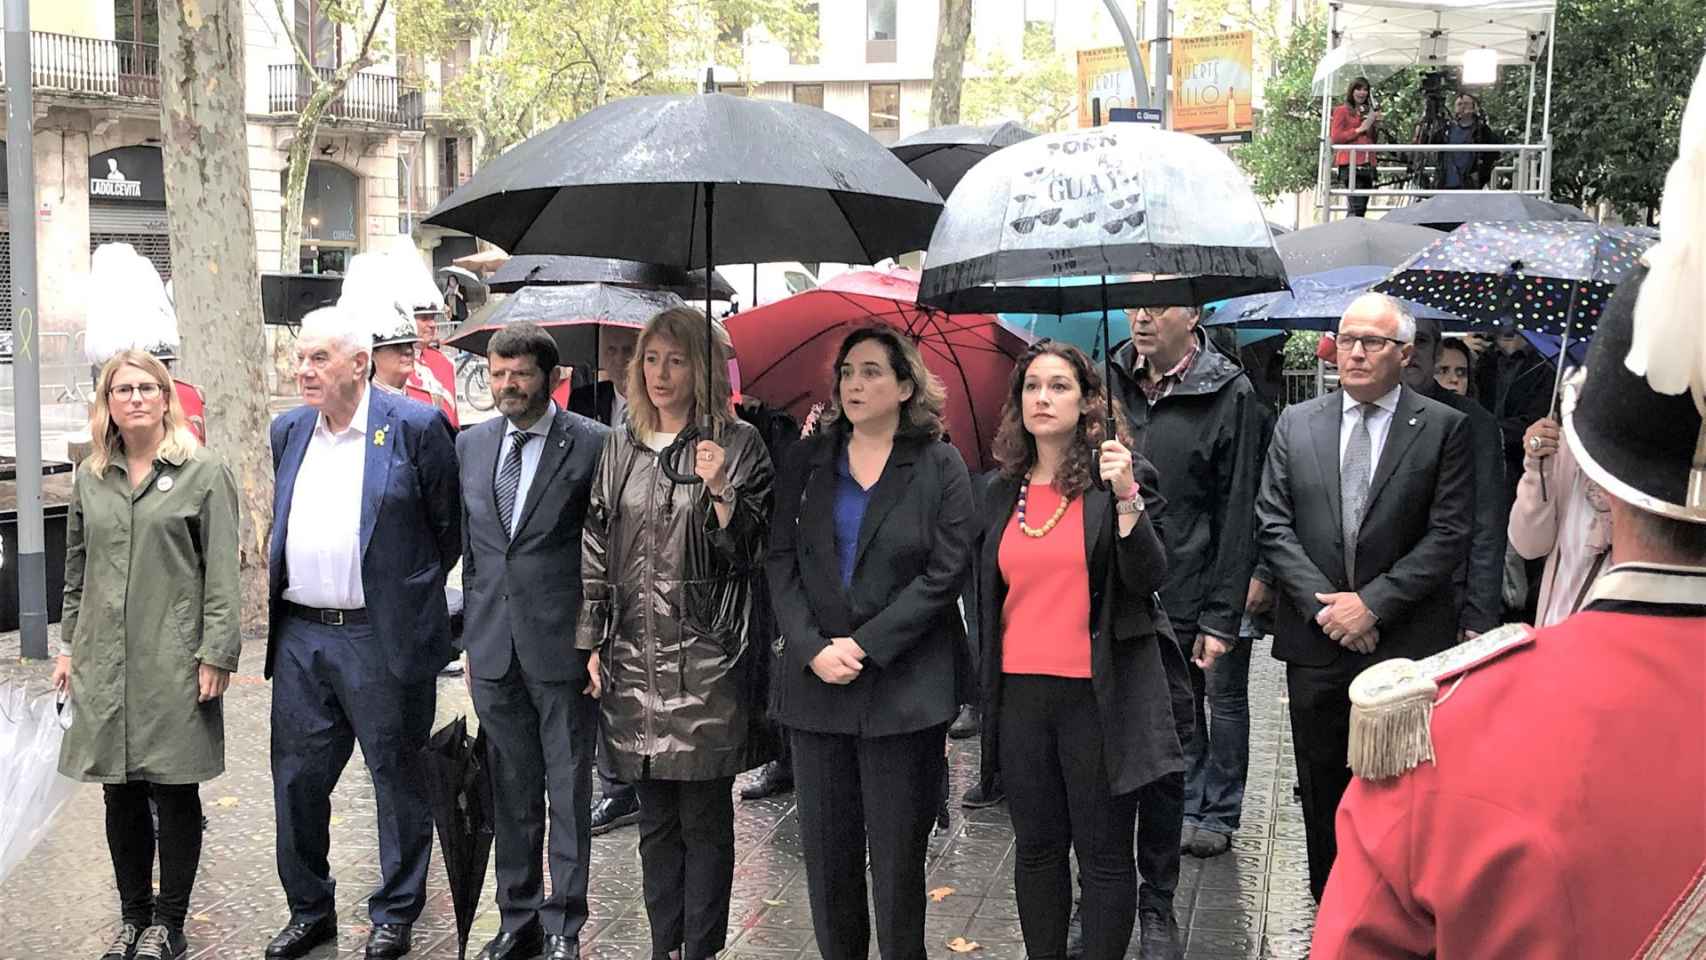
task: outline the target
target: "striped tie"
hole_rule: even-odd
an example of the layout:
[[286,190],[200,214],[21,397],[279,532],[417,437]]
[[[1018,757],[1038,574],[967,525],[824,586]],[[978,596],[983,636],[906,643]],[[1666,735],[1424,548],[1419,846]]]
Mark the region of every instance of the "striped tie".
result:
[[523,431],[514,432],[511,448],[496,479],[495,491],[499,516],[506,532],[513,536],[514,511],[522,472],[522,449],[533,434]]
[[1356,586],[1356,547],[1371,482],[1372,443],[1367,419],[1377,407],[1370,404],[1359,404],[1356,408],[1357,418],[1344,453],[1341,467],[1342,520],[1345,567],[1349,587],[1354,590]]

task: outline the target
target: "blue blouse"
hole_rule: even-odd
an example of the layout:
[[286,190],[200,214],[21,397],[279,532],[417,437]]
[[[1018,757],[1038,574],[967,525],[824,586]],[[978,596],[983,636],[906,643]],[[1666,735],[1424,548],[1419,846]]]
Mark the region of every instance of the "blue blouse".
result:
[[849,457],[845,445],[840,452],[837,464],[837,482],[834,506],[834,522],[837,552],[843,586],[851,586],[861,525],[872,493],[860,485],[851,473]]

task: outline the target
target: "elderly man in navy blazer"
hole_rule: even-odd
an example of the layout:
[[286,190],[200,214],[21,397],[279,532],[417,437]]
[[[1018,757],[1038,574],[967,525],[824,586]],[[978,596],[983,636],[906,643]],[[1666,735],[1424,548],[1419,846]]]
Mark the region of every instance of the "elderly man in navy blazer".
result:
[[444,579],[461,552],[461,513],[453,433],[440,411],[368,387],[373,321],[347,307],[318,309],[304,318],[297,348],[297,380],[307,405],[279,416],[270,431],[276,481],[269,573],[270,602],[265,674],[273,681],[271,758],[276,812],[277,867],[292,912],[288,923],[266,949],[267,958],[295,958],[336,937],[334,885],[328,866],[330,795],[358,742],[375,788],[381,880],[368,902],[372,925],[366,948],[367,958],[399,958],[411,948],[411,926],[423,908],[433,826],[419,758],[435,714],[435,675],[451,655]]
[[[608,428],[558,407],[551,400],[559,357],[552,336],[533,323],[510,323],[492,337],[488,349],[491,390],[501,415],[471,428],[457,438],[463,498],[463,580],[466,602],[462,641],[473,702],[485,736],[495,789],[496,897],[501,917],[499,933],[478,956],[483,960],[574,960],[579,954],[579,935],[588,918],[588,872],[591,850],[592,760],[598,721],[597,702],[588,694],[587,653],[575,649],[573,638],[581,601],[582,526]],[[550,892],[546,895],[542,866],[548,819]]]

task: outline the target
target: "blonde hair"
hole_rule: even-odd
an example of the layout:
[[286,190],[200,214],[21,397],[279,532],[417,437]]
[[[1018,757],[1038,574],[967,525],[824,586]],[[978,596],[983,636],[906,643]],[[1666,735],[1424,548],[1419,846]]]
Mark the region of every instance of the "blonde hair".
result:
[[97,379],[90,421],[91,451],[83,462],[89,473],[98,477],[117,459],[124,454],[122,434],[112,419],[109,407],[109,391],[118,371],[127,366],[142,370],[159,385],[165,405],[162,423],[164,435],[157,451],[157,457],[177,461],[192,458],[200,445],[188,426],[169,373],[161,361],[145,351],[131,349],[116,354],[104,364]]
[[690,424],[708,409],[717,428],[733,422],[732,393],[728,375],[729,350],[719,339],[710,358],[711,382],[706,384],[707,351],[706,322],[704,316],[690,307],[670,307],[654,316],[641,331],[627,373],[627,397],[629,421],[637,437],[643,441],[661,430],[661,415],[650,399],[645,380],[644,356],[653,339],[666,339],[680,347],[686,355],[686,365],[694,384],[694,404],[688,415]]

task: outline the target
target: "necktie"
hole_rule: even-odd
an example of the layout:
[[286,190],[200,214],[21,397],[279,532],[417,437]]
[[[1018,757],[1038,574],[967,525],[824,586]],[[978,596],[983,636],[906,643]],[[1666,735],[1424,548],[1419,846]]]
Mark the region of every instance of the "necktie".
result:
[[513,536],[513,524],[514,510],[522,472],[522,450],[533,434],[523,431],[519,431],[514,434],[509,452],[497,476],[495,490],[499,517],[507,533]]
[[1353,590],[1356,586],[1355,560],[1357,542],[1370,485],[1372,454],[1371,436],[1368,427],[1368,418],[1376,408],[1370,404],[1359,404],[1356,408],[1356,420],[1341,462],[1342,523],[1345,567],[1349,585]]

